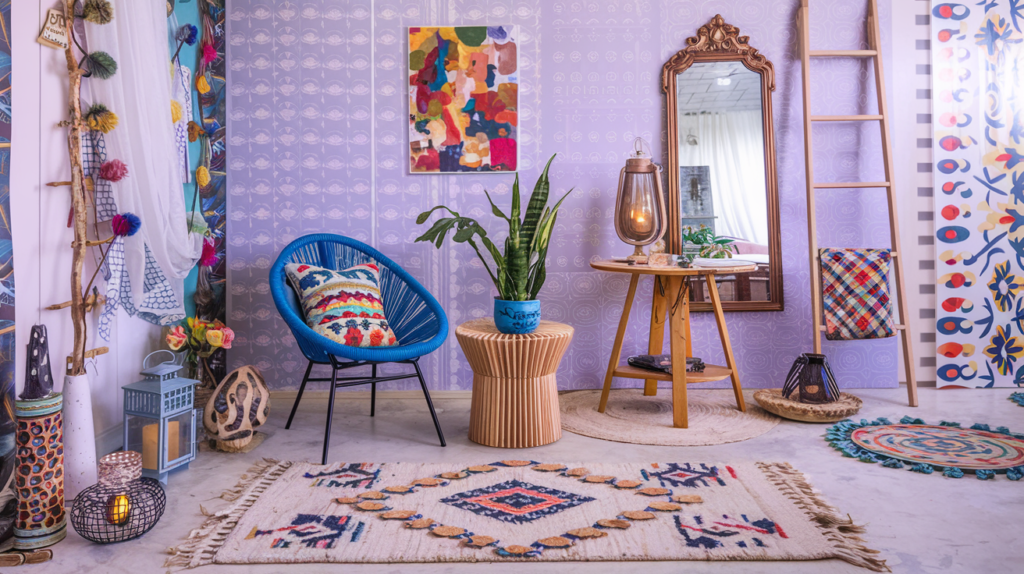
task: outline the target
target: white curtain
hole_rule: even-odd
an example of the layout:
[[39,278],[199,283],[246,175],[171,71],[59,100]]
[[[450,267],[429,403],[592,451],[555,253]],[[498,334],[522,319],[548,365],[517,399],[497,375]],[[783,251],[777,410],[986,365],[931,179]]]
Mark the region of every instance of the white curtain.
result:
[[86,23],[89,51],[105,51],[118,62],[118,70],[114,76],[105,80],[94,78],[84,80],[82,92],[90,94],[89,103],[102,103],[119,116],[119,126],[106,137],[107,158],[122,160],[129,167],[129,176],[111,187],[118,211],[135,213],[142,222],[140,232],[125,239],[125,266],[130,280],[132,296],[137,306],[143,302],[146,276],[146,246],[169,282],[183,313],[183,281],[200,256],[203,238],[188,234],[182,177],[171,114],[171,55],[168,48],[166,4],[162,1],[114,0],[114,21],[103,26]]
[[[768,230],[763,128],[761,112],[756,110],[680,116],[680,166],[710,166],[710,177],[717,234],[739,238],[747,242],[768,245]],[[697,145],[692,145],[686,139],[691,134],[696,137]]]

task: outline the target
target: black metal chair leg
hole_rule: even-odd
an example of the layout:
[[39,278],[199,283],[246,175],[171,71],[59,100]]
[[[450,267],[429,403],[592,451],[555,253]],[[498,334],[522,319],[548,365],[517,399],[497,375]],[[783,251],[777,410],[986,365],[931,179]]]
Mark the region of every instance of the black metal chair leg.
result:
[[337,377],[338,371],[337,366],[332,357],[332,373],[331,386],[329,392],[329,400],[325,434],[322,460],[322,464],[326,466],[328,457],[331,429],[333,417],[333,412],[337,387]]
[[417,360],[413,360],[411,361],[414,366],[422,388],[435,427],[442,447],[447,446],[434,408],[431,398]]
[[311,373],[311,370],[314,364],[311,360],[308,365],[292,409],[285,427],[286,430],[289,429],[295,415],[309,377]]
[[[376,382],[371,383],[371,411],[370,415],[372,418],[375,414],[375,402],[376,386]],[[376,380],[377,374],[377,366],[375,363],[372,367],[372,378]]]

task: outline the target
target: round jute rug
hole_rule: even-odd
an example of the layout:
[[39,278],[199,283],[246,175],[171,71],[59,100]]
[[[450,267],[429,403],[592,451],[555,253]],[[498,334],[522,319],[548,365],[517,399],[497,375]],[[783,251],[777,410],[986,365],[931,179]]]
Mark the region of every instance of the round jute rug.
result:
[[704,389],[689,391],[688,429],[673,428],[671,393],[669,389],[661,389],[658,395],[653,397],[644,396],[641,389],[612,389],[605,414],[597,412],[601,392],[597,390],[576,391],[559,394],[562,428],[567,431],[586,436],[617,442],[662,446],[704,446],[743,441],[762,435],[776,426],[781,419],[763,410],[745,393],[746,413],[738,411],[732,390]]

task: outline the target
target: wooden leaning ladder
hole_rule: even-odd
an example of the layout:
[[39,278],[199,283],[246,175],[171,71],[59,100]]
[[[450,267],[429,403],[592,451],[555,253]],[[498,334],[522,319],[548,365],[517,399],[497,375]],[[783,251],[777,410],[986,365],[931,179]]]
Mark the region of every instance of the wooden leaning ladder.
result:
[[[822,347],[821,339],[824,331],[822,303],[822,283],[817,238],[815,198],[817,189],[881,188],[885,190],[888,203],[894,277],[892,285],[895,289],[900,321],[896,328],[901,335],[909,404],[913,407],[918,406],[918,397],[904,280],[898,225],[896,198],[893,182],[893,161],[885,91],[884,76],[878,19],[877,0],[868,0],[867,29],[869,50],[810,50],[809,0],[802,0],[799,18],[801,45],[805,156],[809,245],[810,255],[814,353],[821,353]],[[812,134],[812,127],[815,122],[837,122],[876,121],[880,124],[885,181],[875,182],[818,183],[814,181]],[[810,58],[837,57],[870,58],[873,62],[878,115],[812,115],[810,91]]]

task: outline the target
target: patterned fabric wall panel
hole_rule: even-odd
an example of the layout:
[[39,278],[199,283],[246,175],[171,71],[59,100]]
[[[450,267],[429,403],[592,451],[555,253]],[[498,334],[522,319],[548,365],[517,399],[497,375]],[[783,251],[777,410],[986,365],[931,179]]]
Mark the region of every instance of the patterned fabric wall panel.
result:
[[939,386],[980,387],[1024,385],[1024,298],[1019,296],[1024,283],[1024,244],[1019,226],[1024,222],[1024,147],[1021,143],[1024,106],[1018,69],[1024,62],[1024,21],[1015,0],[996,0],[981,5],[932,2],[932,56],[934,103],[934,155],[937,300],[936,318],[937,374]]
[[[231,324],[238,334],[229,365],[258,364],[272,388],[297,388],[306,364],[272,305],[266,276],[274,256],[291,238],[315,231],[334,231],[370,242],[407,269],[439,299],[453,325],[492,314],[492,285],[472,250],[449,242],[440,249],[413,241],[426,229],[415,224],[417,214],[441,203],[480,219],[498,240],[506,233],[492,218],[483,189],[502,207],[509,205],[513,175],[490,174],[429,176],[408,174],[405,40],[408,26],[514,24],[520,30],[520,175],[527,194],[550,154],[560,154],[551,169],[552,194],[574,190],[562,208],[549,253],[547,282],[540,295],[545,318],[574,325],[577,335],[558,372],[561,389],[600,386],[629,278],[594,272],[588,262],[631,252],[615,235],[612,220],[618,173],[637,135],[651,141],[656,156],[664,157],[664,97],[659,88],[661,66],[701,26],[719,12],[775,63],[778,76],[775,100],[786,312],[729,314],[728,321],[745,386],[779,387],[796,355],[809,349],[811,324],[804,198],[800,79],[795,17],[798,1],[731,0],[700,8],[687,1],[579,0],[321,0],[317,1],[233,0],[229,9],[230,141],[229,274],[232,297]],[[883,206],[861,191],[820,195],[821,245],[889,248]],[[817,131],[819,179],[878,178],[868,166],[880,165],[880,142],[876,130],[838,124]],[[842,387],[895,386],[897,350],[893,341],[829,342],[825,347]],[[825,62],[815,67],[814,97],[818,113],[873,113],[867,97],[874,89],[860,84],[871,70],[846,62]],[[816,49],[864,47],[864,2],[817,2],[811,18]],[[473,376],[454,337],[422,363],[433,389],[470,389]],[[627,354],[645,353],[653,283],[643,280],[624,348]],[[693,331],[696,353],[709,362],[723,361],[713,319],[695,314]],[[884,43],[888,46],[889,3],[880,5]]]

